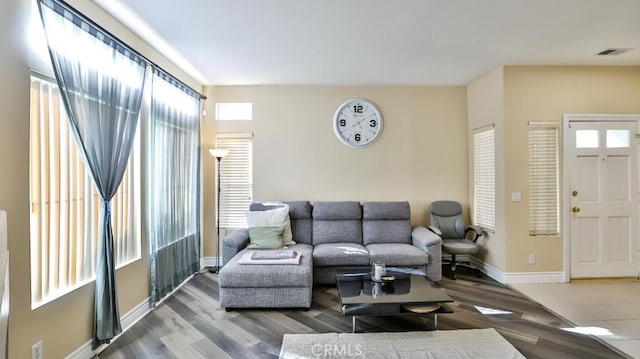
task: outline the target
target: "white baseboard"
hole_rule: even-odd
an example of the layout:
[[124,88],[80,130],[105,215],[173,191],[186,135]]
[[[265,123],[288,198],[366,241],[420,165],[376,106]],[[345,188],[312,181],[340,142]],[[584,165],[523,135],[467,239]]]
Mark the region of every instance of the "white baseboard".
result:
[[[150,303],[150,298],[148,297],[139,304],[124,315],[121,318],[122,333],[113,338],[112,342],[125,332],[152,310]],[[103,344],[95,350],[92,349],[92,340],[90,340],[71,353],[65,358],[70,359],[83,359],[92,358],[108,347],[108,344]]]
[[[202,268],[211,267],[215,267],[216,265],[216,258],[218,257],[202,257],[200,261],[200,267]],[[222,265],[222,258],[220,258],[220,265]]]
[[505,283],[509,284],[530,283],[558,283],[565,282],[563,272],[512,272],[505,274]]
[[470,257],[470,262],[484,272],[490,277],[499,282],[505,284],[530,283],[553,283],[564,282],[564,272],[505,272],[482,261],[474,257]]

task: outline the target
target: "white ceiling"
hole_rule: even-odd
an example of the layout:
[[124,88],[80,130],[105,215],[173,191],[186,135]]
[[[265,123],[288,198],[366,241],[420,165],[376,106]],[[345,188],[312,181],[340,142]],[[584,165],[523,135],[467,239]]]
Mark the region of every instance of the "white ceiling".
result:
[[[93,0],[205,85],[280,84],[465,85],[500,65],[640,65],[640,0],[240,0]],[[595,56],[599,52],[611,47],[634,49],[618,56]]]

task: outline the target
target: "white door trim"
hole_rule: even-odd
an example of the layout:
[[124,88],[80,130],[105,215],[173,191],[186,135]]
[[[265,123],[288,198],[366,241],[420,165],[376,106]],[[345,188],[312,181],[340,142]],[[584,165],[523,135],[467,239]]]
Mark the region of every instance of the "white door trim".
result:
[[570,171],[569,164],[565,156],[569,153],[568,144],[569,124],[571,122],[603,122],[607,121],[618,122],[636,122],[640,127],[640,114],[573,114],[563,114],[562,133],[562,162],[562,200],[563,198],[561,221],[562,219],[563,251],[563,278],[564,282],[570,282],[571,249],[570,226],[571,217],[569,215],[571,201],[570,194],[570,184],[568,180]]

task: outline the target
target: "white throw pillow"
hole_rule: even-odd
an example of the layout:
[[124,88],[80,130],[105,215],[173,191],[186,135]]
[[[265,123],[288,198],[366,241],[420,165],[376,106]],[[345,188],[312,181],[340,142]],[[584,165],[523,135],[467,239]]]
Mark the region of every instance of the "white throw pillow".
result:
[[285,204],[281,207],[276,208],[264,211],[245,211],[245,216],[247,220],[247,223],[250,228],[257,227],[275,227],[284,226],[283,237],[285,245],[291,245],[295,244],[292,233],[290,217],[289,216],[289,206]]

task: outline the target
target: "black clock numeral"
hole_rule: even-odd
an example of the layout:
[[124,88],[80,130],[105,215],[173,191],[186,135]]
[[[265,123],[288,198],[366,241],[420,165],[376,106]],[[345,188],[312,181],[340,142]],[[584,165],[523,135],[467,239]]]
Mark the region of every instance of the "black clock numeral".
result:
[[344,119],[340,119],[339,124],[341,126],[346,126],[346,120]]
[[363,106],[359,104],[353,106],[354,109],[354,113],[362,114],[363,112]]
[[375,128],[377,125],[377,121],[372,119],[371,121],[370,119],[370,127],[371,127]]
[[357,132],[354,136],[354,138],[356,142],[360,142],[361,140],[361,135],[358,133]]

